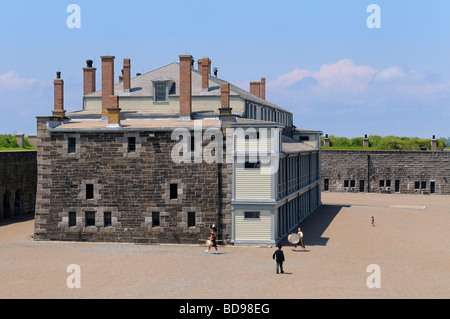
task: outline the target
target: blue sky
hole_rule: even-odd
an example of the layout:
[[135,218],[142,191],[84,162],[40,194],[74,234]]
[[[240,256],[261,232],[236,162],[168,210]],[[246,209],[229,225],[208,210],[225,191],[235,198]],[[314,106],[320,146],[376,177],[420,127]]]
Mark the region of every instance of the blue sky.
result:
[[[76,1],[19,1],[2,2],[0,10],[1,53],[0,74],[0,133],[22,132],[30,135],[36,132],[35,115],[50,115],[53,108],[53,81],[56,71],[61,71],[65,84],[65,104],[68,111],[82,109],[82,70],[87,59],[93,59],[99,68],[101,55],[116,55],[116,74],[124,57],[132,58],[132,73],[145,72],[178,60],[179,54],[192,54],[196,59],[207,55],[219,70],[219,77],[247,89],[250,81],[268,78],[267,99],[294,113],[296,127],[321,130],[326,134],[355,137],[367,134],[428,137],[434,136],[450,137],[450,1],[362,0],[225,1]],[[81,7],[81,29],[67,28],[67,7],[73,3]],[[381,10],[381,29],[369,29],[366,22],[370,14],[366,10],[370,4],[377,4]],[[99,73],[96,87],[101,87]]]

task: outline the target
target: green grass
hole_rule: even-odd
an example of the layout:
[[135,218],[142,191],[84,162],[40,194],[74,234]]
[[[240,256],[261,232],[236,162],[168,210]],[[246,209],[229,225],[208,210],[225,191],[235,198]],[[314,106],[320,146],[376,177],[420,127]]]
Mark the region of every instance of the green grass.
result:
[[[337,149],[360,150],[405,150],[411,151],[416,150],[418,151],[423,148],[431,149],[431,139],[426,139],[414,137],[413,138],[407,137],[401,137],[391,136],[383,137],[375,135],[367,137],[369,138],[370,148],[363,148],[363,139],[362,137],[350,139],[343,137],[336,137],[332,135],[329,137],[331,145],[330,147],[323,147],[323,149]],[[442,149],[447,148],[443,139],[437,139],[437,148]],[[323,138],[322,139],[322,146],[323,144]]]
[[0,152],[13,151],[34,151],[37,149],[32,147],[26,148],[19,148],[13,147],[15,148],[0,147]]

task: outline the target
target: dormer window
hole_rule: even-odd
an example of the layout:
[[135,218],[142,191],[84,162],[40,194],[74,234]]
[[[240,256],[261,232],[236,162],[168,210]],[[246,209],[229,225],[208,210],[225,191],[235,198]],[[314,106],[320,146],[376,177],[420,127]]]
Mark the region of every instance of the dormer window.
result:
[[168,96],[174,94],[175,94],[175,84],[173,81],[167,80],[162,80],[158,81],[154,81],[153,83],[154,97],[154,101],[157,102],[164,102],[168,101]]
[[166,83],[155,83],[155,101],[166,101],[167,99],[166,89],[167,85]]

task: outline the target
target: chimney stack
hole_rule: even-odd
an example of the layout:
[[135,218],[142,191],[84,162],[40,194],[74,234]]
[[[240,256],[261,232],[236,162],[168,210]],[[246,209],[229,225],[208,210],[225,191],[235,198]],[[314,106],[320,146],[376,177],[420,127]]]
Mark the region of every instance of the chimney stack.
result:
[[260,95],[261,99],[265,100],[266,98],[266,80],[265,78],[261,78],[260,91]]
[[123,81],[124,91],[125,93],[129,93],[131,89],[131,60],[129,59],[124,59],[123,64]]
[[436,152],[437,150],[437,141],[435,135],[433,135],[433,137],[431,141],[431,150],[432,152]]
[[114,95],[114,62],[115,56],[101,56],[102,62],[102,120],[106,120],[108,116],[108,109],[110,106],[111,99],[110,97]]
[[86,61],[87,67],[83,68],[83,81],[84,81],[83,85],[84,89],[84,95],[86,95],[92,93],[96,91],[96,68],[93,68],[93,62],[92,60],[88,60]]
[[111,96],[110,95],[110,100],[109,105],[111,106],[107,108],[107,115],[108,123],[107,127],[121,127],[121,123],[120,118],[121,114],[121,110],[119,107],[119,96],[115,95]]
[[202,90],[204,91],[208,91],[209,87],[209,77],[211,69],[211,61],[208,57],[204,57],[202,60],[202,65],[201,63],[202,69]]
[[124,72],[122,68],[121,72],[121,76],[120,74],[118,78],[119,78],[119,83],[123,83],[124,79],[123,72]]
[[202,72],[202,63],[203,59],[200,59],[197,61],[198,65],[198,71],[201,72]]
[[363,147],[366,148],[370,147],[369,138],[368,140],[368,135],[366,134],[363,140]]
[[219,109],[220,115],[219,113],[219,118],[222,120],[228,121],[232,121],[233,117],[232,114],[232,110],[230,107],[230,84],[228,83],[222,83],[221,86],[221,108]]
[[180,90],[180,119],[185,120],[191,120],[192,104],[192,55],[180,55]]
[[324,139],[324,147],[330,147],[330,139],[327,133]]
[[261,82],[259,82],[253,81],[255,82],[250,82],[250,93],[258,97],[260,97],[260,94]]
[[65,117],[64,102],[64,82],[61,78],[61,72],[57,72],[57,77],[54,81],[54,109],[52,113],[54,117]]

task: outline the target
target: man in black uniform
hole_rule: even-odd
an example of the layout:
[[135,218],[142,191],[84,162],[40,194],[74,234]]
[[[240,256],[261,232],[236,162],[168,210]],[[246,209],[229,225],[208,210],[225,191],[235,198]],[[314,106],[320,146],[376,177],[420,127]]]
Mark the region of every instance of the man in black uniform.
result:
[[282,249],[282,245],[280,243],[278,246],[278,250],[275,251],[273,255],[273,259],[275,259],[277,264],[276,271],[277,274],[279,274],[279,270],[281,270],[281,273],[284,273],[283,268],[283,263],[285,260],[283,251],[280,249]]

